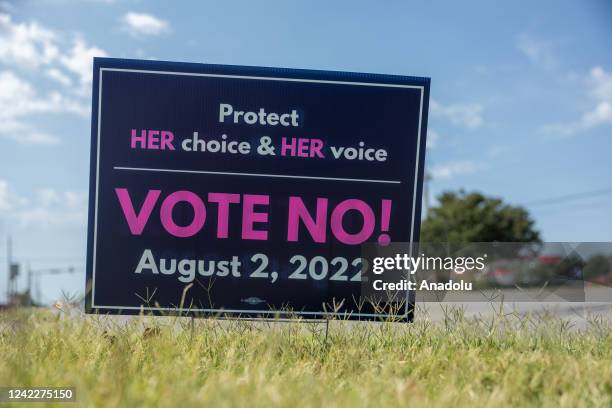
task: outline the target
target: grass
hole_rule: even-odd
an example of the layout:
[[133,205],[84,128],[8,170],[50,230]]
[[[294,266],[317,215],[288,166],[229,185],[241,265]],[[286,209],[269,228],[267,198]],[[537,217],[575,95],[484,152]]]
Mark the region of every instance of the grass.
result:
[[517,406],[570,407],[612,406],[612,334],[610,323],[594,319],[583,329],[572,328],[568,323],[550,316],[520,316],[499,314],[489,319],[466,319],[460,310],[447,310],[445,320],[435,324],[424,319],[411,324],[330,322],[327,334],[325,324],[303,323],[270,323],[197,319],[192,327],[190,319],[137,317],[120,323],[101,316],[83,316],[79,311],[65,310],[58,312],[31,309],[0,314],[0,386],[75,386],[79,406],[203,407],[388,406],[473,406],[484,407]]

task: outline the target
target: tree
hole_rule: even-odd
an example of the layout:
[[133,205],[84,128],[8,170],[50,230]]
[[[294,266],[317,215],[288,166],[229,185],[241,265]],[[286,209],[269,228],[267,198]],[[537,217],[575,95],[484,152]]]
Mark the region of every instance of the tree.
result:
[[592,279],[609,274],[610,272],[610,264],[608,260],[604,255],[599,254],[590,258],[586,264],[583,271],[585,279]]
[[431,208],[421,227],[421,242],[448,242],[457,243],[480,242],[540,242],[540,233],[534,229],[534,222],[530,217],[526,209],[506,204],[499,198],[487,197],[477,192],[466,193],[462,190],[458,192],[444,192],[438,198],[439,206]]

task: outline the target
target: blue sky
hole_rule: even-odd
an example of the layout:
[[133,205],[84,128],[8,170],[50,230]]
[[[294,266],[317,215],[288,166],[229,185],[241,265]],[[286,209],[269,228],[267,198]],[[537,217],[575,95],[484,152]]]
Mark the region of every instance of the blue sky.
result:
[[[35,268],[84,264],[90,128],[91,57],[100,56],[356,71],[432,77],[427,166],[433,177],[430,188],[432,198],[443,190],[478,190],[528,208],[547,241],[612,241],[612,194],[586,195],[580,199],[540,205],[530,203],[554,197],[612,188],[612,5],[605,1],[516,1],[503,4],[487,1],[452,2],[290,1],[201,1],[187,2],[111,0],[0,1],[0,251],[4,253],[7,234],[13,235],[16,260]],[[63,289],[69,292],[83,291],[84,271],[78,270],[74,275],[40,278],[42,300],[53,301]],[[5,297],[5,257],[0,253],[0,300]]]

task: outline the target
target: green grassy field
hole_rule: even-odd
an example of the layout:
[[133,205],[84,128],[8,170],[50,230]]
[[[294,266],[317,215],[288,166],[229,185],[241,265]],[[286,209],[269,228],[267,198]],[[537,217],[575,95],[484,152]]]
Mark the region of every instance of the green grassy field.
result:
[[330,322],[327,336],[324,324],[302,323],[261,323],[196,319],[193,329],[189,319],[166,318],[159,320],[143,317],[115,323],[103,317],[85,317],[79,313],[24,310],[0,314],[0,386],[75,386],[79,406],[140,406],[144,407],[235,406],[263,407],[276,406],[445,406],[462,407],[535,406],[568,407],[595,406],[608,407],[612,405],[612,333],[609,322],[594,319],[583,329],[572,328],[564,321],[545,316],[529,317],[502,315],[483,320],[465,319],[460,311],[448,311],[445,320],[435,324],[422,320],[411,324]]

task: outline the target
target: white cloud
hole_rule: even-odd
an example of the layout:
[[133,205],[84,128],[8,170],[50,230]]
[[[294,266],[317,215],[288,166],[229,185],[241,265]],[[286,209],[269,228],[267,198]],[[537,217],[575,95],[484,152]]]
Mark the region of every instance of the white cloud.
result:
[[[40,80],[53,81],[52,87],[61,85],[61,89],[47,92],[43,95],[37,91],[32,82],[28,82],[9,70],[0,71],[0,120],[2,124],[0,136],[24,143],[50,144],[59,142],[59,138],[45,133],[34,127],[30,116],[38,114],[75,114],[86,118],[89,113],[89,95],[92,76],[93,56],[107,56],[104,50],[87,44],[79,34],[67,36],[43,26],[36,22],[15,22],[8,13],[0,12],[0,61],[5,65],[11,65],[21,69],[25,67],[36,83]],[[65,43],[67,37],[72,38],[72,42]]]
[[99,47],[88,45],[82,37],[77,34],[73,36],[72,43],[66,43],[63,35],[42,26],[35,22],[23,23],[14,22],[9,14],[0,13],[0,59],[3,63],[36,69],[43,67],[47,67],[45,71],[46,75],[66,86],[72,86],[70,75],[75,76],[82,88],[76,89],[81,92],[91,84],[93,57],[97,56],[102,57],[107,56],[106,52]]
[[612,104],[609,102],[599,102],[592,111],[587,112],[583,115],[580,123],[582,124],[584,128],[591,128],[603,124],[612,122]]
[[68,190],[63,192],[52,188],[46,188],[38,191],[36,195],[37,199],[33,201],[37,205],[26,205],[14,213],[15,217],[20,221],[23,226],[50,227],[56,227],[73,226],[82,227],[85,225],[87,217],[87,194]]
[[591,69],[590,73],[584,80],[588,90],[588,94],[593,103],[593,107],[589,110],[583,113],[580,118],[574,121],[565,123],[557,123],[544,126],[543,130],[548,133],[558,136],[570,136],[580,132],[586,131],[599,126],[607,124],[612,124],[612,74],[607,72],[601,67],[598,66]]
[[483,164],[472,161],[466,160],[464,161],[454,161],[439,165],[436,165],[431,168],[430,171],[431,176],[435,179],[448,179],[454,177],[458,175],[463,175],[472,174],[480,171],[485,169],[487,167]]
[[483,107],[479,104],[456,104],[444,105],[432,99],[430,102],[430,110],[433,116],[436,116],[445,118],[455,125],[473,129],[480,127],[483,123],[482,113]]
[[75,114],[85,117],[89,114],[89,106],[77,100],[68,98],[57,92],[52,92],[45,96],[39,95],[31,84],[10,71],[0,71],[0,121],[2,125],[0,129],[0,136],[7,137],[23,143],[34,143],[41,144],[58,143],[58,139],[41,132],[30,125],[24,118],[34,114],[49,114],[68,113]]
[[13,131],[6,131],[0,132],[0,136],[4,137],[23,144],[38,145],[51,145],[61,143],[60,139],[56,137],[29,127],[21,123],[15,122],[12,127]]
[[170,26],[168,22],[152,15],[144,13],[128,12],[122,18],[124,29],[134,36],[147,35],[159,35],[170,31]]
[[527,57],[531,62],[544,68],[549,68],[554,65],[555,61],[552,51],[552,44],[549,42],[542,41],[526,34],[522,34],[517,37],[516,45],[517,49]]
[[75,100],[67,98],[57,92],[51,92],[47,97],[41,97],[36,91],[30,83],[20,78],[14,73],[10,71],[0,71],[0,107],[0,118],[4,119],[8,119],[34,113],[60,113],[65,112],[78,114],[84,116],[89,115],[89,109],[88,105],[79,103]]
[[57,206],[62,206],[68,210],[75,210],[84,209],[87,205],[87,194],[71,191],[61,191],[51,188],[44,188],[37,191],[37,202],[43,207],[47,208]]
[[78,78],[81,85],[81,92],[86,92],[88,91],[92,81],[93,69],[93,57],[103,57],[107,56],[105,51],[97,47],[87,45],[82,38],[78,37],[74,41],[72,47],[69,52],[61,56],[59,60],[62,65],[71,72],[77,75]]
[[0,178],[0,210],[4,213],[12,210],[18,206],[26,203],[27,201],[25,198],[21,197],[11,190],[7,181]]
[[72,84],[72,80],[68,76],[58,69],[56,68],[51,68],[46,71],[47,76],[52,79],[67,87],[71,86]]
[[607,73],[602,67],[598,66],[591,69],[590,74],[588,81],[591,87],[591,92],[595,99],[601,101],[612,101],[612,74]]
[[36,22],[24,23],[14,23],[10,15],[4,13],[0,13],[0,60],[6,63],[11,63],[30,68],[36,68],[50,63],[56,59],[59,53],[57,45],[57,37],[54,32],[43,27]]
[[47,207],[56,204],[60,201],[60,195],[55,189],[49,188],[45,188],[37,191],[37,200],[42,206]]
[[439,138],[439,134],[433,129],[428,129],[427,132],[427,141],[426,148],[428,149],[432,149],[437,147],[438,142]]
[[8,183],[4,180],[0,180],[0,211],[6,211],[12,207],[11,200],[11,196],[8,190]]
[[62,227],[71,226],[84,227],[87,217],[87,194],[70,190],[63,191],[51,188],[45,188],[37,191],[31,200],[17,194],[10,186],[6,180],[0,179],[0,211],[11,219],[18,221],[23,227]]

